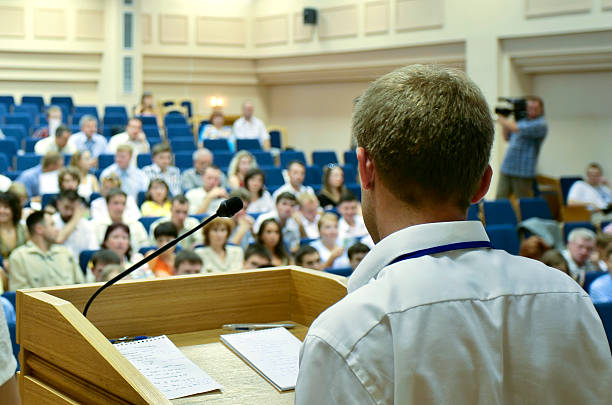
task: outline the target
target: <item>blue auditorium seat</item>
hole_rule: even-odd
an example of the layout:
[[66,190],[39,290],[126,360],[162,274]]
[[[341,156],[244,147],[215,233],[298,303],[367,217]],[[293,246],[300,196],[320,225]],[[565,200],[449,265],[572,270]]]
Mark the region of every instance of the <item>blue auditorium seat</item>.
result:
[[254,151],[262,149],[260,141],[257,139],[236,139],[236,149],[237,151],[242,150]]
[[270,188],[277,187],[281,186],[285,184],[284,178],[282,174],[282,170],[280,168],[272,167],[264,168],[263,170],[265,174],[265,183],[266,187]]
[[218,151],[230,151],[230,147],[228,141],[225,139],[204,139],[204,147],[215,153]]
[[294,150],[288,150],[286,151],[281,151],[280,156],[280,168],[286,168],[289,163],[295,160],[301,161],[306,166],[306,159],[304,154],[302,151]]
[[14,158],[17,155],[18,145],[16,140],[12,138],[6,138],[4,139],[0,139],[0,151],[5,154],[8,160],[8,165],[12,167]]
[[348,277],[352,274],[353,270],[350,266],[345,268],[328,268],[324,270],[327,273],[334,274],[346,277]]
[[43,208],[47,206],[50,202],[56,199],[59,195],[58,193],[50,193],[46,194],[43,194],[41,198],[41,207]]
[[569,190],[573,184],[577,181],[583,180],[584,179],[580,176],[561,176],[559,182],[560,180],[561,194],[562,192],[563,204],[566,205],[567,203],[567,197]]
[[170,125],[188,125],[186,118],[180,113],[171,113],[167,114],[164,118],[164,124],[167,128]]
[[183,152],[187,151],[187,152],[191,151],[192,152],[196,150],[196,145],[192,137],[178,137],[174,138],[170,138],[170,144],[173,152]]
[[358,183],[357,174],[356,168],[354,166],[350,165],[345,165],[342,167],[344,175],[344,180],[345,184],[351,184]]
[[191,101],[186,100],[181,102],[181,105],[183,108],[184,106],[187,111],[187,117],[191,118],[193,115],[193,109]]
[[21,99],[21,103],[24,104],[33,104],[38,106],[38,111],[39,113],[43,111],[44,107],[44,100],[42,96],[38,95],[23,95]]
[[595,227],[591,222],[582,221],[578,221],[576,222],[567,222],[563,224],[563,233],[564,241],[567,242],[569,234],[573,230],[579,228],[585,228],[597,233],[597,231]]
[[190,168],[193,167],[193,152],[183,151],[179,151],[174,153],[175,161],[175,166],[181,170],[182,171]]
[[228,167],[234,155],[234,153],[227,151],[214,151],[213,154],[213,163],[217,166],[221,168],[226,167]]
[[124,117],[127,119],[128,115],[126,107],[122,105],[106,105],[104,111],[104,115],[119,115]]
[[142,168],[144,167],[152,164],[152,157],[150,153],[146,153],[142,154],[138,154],[137,157],[137,164],[138,168]]
[[270,152],[261,150],[256,150],[258,151],[252,151],[252,153],[255,158],[258,165],[258,166],[262,167],[271,166],[275,166],[274,158],[273,157]]
[[35,104],[22,104],[20,105],[16,105],[13,109],[13,113],[25,113],[29,115],[33,124],[36,120],[37,116],[39,115],[40,111],[37,105]]
[[273,149],[274,148],[282,149],[282,135],[280,131],[276,130],[273,130],[269,132],[270,138],[270,145]]
[[100,154],[98,157],[98,168],[102,170],[113,164],[114,162],[115,155],[113,154]]
[[82,250],[79,256],[79,264],[84,274],[88,273],[87,272],[87,268],[92,256],[97,252],[100,250],[98,249],[94,250]]
[[4,104],[12,108],[15,104],[15,101],[13,96],[11,95],[0,95],[0,104]]
[[5,124],[9,124],[20,125],[23,127],[25,132],[29,135],[34,122],[34,120],[29,113],[19,112],[15,113],[12,113],[5,116]]
[[37,155],[33,153],[25,153],[25,154],[17,156],[17,164],[16,166],[18,171],[22,171],[28,169],[37,165],[41,162],[42,157],[41,155]]
[[50,102],[51,105],[55,105],[59,106],[62,105],[66,106],[66,107],[68,111],[66,112],[71,113],[73,110],[74,104],[71,96],[52,96]]
[[594,280],[603,275],[607,273],[604,272],[594,271],[589,271],[585,273],[585,279],[583,287],[588,294],[590,286]]
[[508,199],[499,199],[501,200],[489,201],[484,201],[483,205],[484,211],[484,217],[486,225],[499,225],[504,224],[517,225],[517,219],[513,207]]
[[164,142],[162,138],[160,137],[156,138],[149,138],[147,139],[150,145],[151,149],[156,145]]
[[148,139],[153,138],[159,138],[160,136],[159,128],[158,128],[156,124],[155,126],[151,125],[143,125],[142,129]]
[[23,126],[19,124],[5,124],[0,126],[0,128],[5,136],[10,137],[16,140],[18,146],[21,146],[23,141],[27,136],[27,132]]
[[73,119],[73,123],[78,123],[78,119],[75,119],[75,116],[81,117],[84,115],[91,115],[99,119],[98,110],[97,112],[97,107],[92,105],[78,105],[74,107]]
[[121,131],[127,124],[127,116],[115,113],[109,113],[104,115],[103,124],[104,128],[109,127],[121,127]]
[[[151,217],[143,217],[139,218],[139,223],[140,221],[146,230],[148,234],[152,224],[156,221],[162,217],[158,216],[154,216],[156,217],[149,216]],[[155,247],[152,248],[155,249]]]
[[612,351],[612,301],[607,303],[594,304],[595,308],[597,311],[601,319],[608,339],[609,345]]
[[175,138],[179,138],[192,137],[193,139],[193,134],[190,126],[186,124],[171,124],[166,126],[166,136],[168,139]]
[[533,198],[523,198],[519,200],[519,204],[521,216],[521,220],[525,220],[533,217],[552,220],[553,218],[552,214],[549,207],[548,202],[544,198],[537,197]]
[[5,153],[0,149],[0,174],[3,174],[7,172],[10,165],[9,164],[9,160]]
[[479,215],[478,217],[479,211],[479,204],[471,204],[469,208],[468,207],[467,220],[474,221],[479,220]]
[[520,243],[517,231],[516,226],[508,224],[504,224],[502,225],[486,225],[486,231],[492,244],[495,249],[502,249],[513,255],[518,255],[520,247]]
[[354,167],[358,167],[358,162],[356,154],[356,152],[353,148],[352,150],[348,150],[344,152],[343,156],[345,165],[350,164],[354,166]]
[[322,150],[318,151],[312,151],[312,160],[313,164],[322,168],[330,164],[338,164],[338,159],[335,151],[329,150]]
[[157,118],[158,117],[152,116],[137,116],[142,122],[143,127],[146,126],[153,126],[157,128],[158,127]]
[[320,167],[313,165],[307,166],[304,184],[312,187],[318,185],[319,187],[322,183],[322,171]]

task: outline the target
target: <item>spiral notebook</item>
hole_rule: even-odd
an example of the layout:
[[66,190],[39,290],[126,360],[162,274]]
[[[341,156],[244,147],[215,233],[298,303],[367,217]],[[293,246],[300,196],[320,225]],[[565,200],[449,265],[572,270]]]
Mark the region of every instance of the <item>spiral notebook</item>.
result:
[[221,340],[233,351],[280,391],[295,389],[298,373],[299,355],[302,342],[286,329],[281,327],[272,328],[232,334],[221,335]]
[[171,399],[179,398],[195,394],[221,389],[220,385],[184,355],[166,336],[164,335],[142,340],[114,344],[114,347],[130,361],[166,398]]

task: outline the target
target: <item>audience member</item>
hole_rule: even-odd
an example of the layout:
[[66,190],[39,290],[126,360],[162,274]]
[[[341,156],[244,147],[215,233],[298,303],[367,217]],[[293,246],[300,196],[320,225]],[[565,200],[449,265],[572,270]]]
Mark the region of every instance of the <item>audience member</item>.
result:
[[25,187],[22,183],[17,182],[13,182],[9,188],[6,192],[14,195],[18,198],[19,204],[21,208],[21,216],[20,220],[25,223],[25,221],[30,214],[35,211],[28,203],[28,196],[27,191]]
[[[282,233],[282,239],[291,252],[296,251],[299,246],[301,235],[300,226],[295,218],[295,207],[297,200],[293,194],[287,192],[279,195],[276,201],[276,209],[273,211],[259,215],[252,230],[256,233],[258,232],[261,224],[268,219],[273,218],[281,225]],[[300,220],[299,215],[297,220]]]
[[205,139],[223,139],[227,140],[230,151],[234,151],[234,145],[232,141],[232,128],[224,125],[224,114],[220,111],[213,111],[209,119],[209,124],[207,124],[201,128],[198,139],[198,144],[201,149]]
[[17,364],[13,353],[12,344],[4,309],[0,307],[0,395],[2,399],[2,403],[6,405],[17,405],[21,403],[16,373]]
[[241,270],[243,263],[243,252],[240,247],[227,244],[230,235],[231,235],[234,225],[232,220],[228,218],[216,218],[203,228],[204,247],[200,247],[193,250],[201,257],[204,264],[203,265],[202,273],[229,272]]
[[312,194],[306,193],[299,196],[299,212],[301,220],[301,228],[304,232],[303,237],[310,239],[317,239],[320,237],[318,228],[318,224],[320,217],[320,207],[318,198]]
[[22,217],[22,206],[17,196],[10,192],[0,192],[0,256],[6,259],[14,249],[25,244],[28,238],[26,227],[20,222]]
[[[131,229],[125,223],[112,223],[107,227],[100,247],[103,249],[109,249],[113,251],[120,257],[122,269],[126,269],[143,259],[143,257],[140,253],[132,251],[131,240]],[[146,263],[128,276],[133,279],[149,278],[154,276]]]
[[362,243],[358,242],[348,248],[347,255],[350,263],[350,267],[355,270],[359,264],[371,249],[368,246]]
[[[116,174],[111,174],[101,177],[102,187],[100,191],[101,197],[94,199],[90,205],[90,211],[92,220],[109,221],[107,201],[106,203],[106,197],[111,190],[121,188],[121,181]],[[128,195],[124,215],[124,223],[130,220],[136,220],[140,218],[141,214],[135,199],[131,196]]]
[[199,255],[191,250],[184,249],[186,250],[182,250],[176,254],[174,263],[175,275],[200,274],[202,269],[203,262]]
[[47,152],[52,151],[64,154],[72,155],[76,150],[73,145],[68,142],[71,135],[70,129],[67,126],[61,125],[56,129],[55,135],[43,138],[36,143],[34,147],[34,152],[38,155],[45,155]]
[[298,160],[292,160],[287,167],[287,172],[288,182],[276,190],[273,196],[274,199],[284,192],[289,192],[295,195],[298,200],[303,193],[315,195],[314,190],[309,186],[305,186],[303,183],[305,178],[306,168],[302,162]]
[[[174,274],[175,247],[172,247],[160,255],[153,259],[148,264],[150,269],[152,270],[156,277],[166,277]],[[178,232],[176,226],[171,222],[163,222],[156,227],[154,231],[154,236],[156,243],[158,249],[162,247],[173,240],[178,237]]]
[[270,254],[266,248],[262,245],[258,243],[253,243],[246,248],[244,255],[244,260],[243,269],[247,270],[254,269],[270,267],[272,258]]
[[203,187],[202,178],[205,169],[213,163],[213,155],[211,151],[207,149],[198,149],[193,154],[193,168],[188,169],[183,172],[181,181],[183,190],[189,190],[194,188]]
[[94,253],[91,257],[90,265],[89,267],[94,278],[95,282],[99,282],[103,281],[102,276],[103,269],[108,265],[121,265],[121,259],[118,254],[114,251],[109,249],[102,249]]
[[270,136],[261,120],[253,116],[254,108],[252,102],[246,101],[242,107],[243,115],[233,123],[233,133],[236,139],[258,139],[263,149],[268,151],[270,148]]
[[277,219],[273,218],[268,218],[263,221],[260,226],[257,233],[257,243],[258,243],[266,248],[271,258],[270,263],[273,266],[288,265],[292,263],[292,259],[284,245],[281,230],[281,226]]
[[306,268],[317,270],[323,270],[323,264],[320,257],[319,252],[313,247],[309,245],[302,245],[298,250],[295,255],[295,261],[296,265]]
[[227,196],[227,191],[220,186],[221,182],[221,170],[214,165],[212,165],[206,168],[202,177],[203,181],[203,186],[199,188],[195,188],[188,191],[185,195],[189,202],[190,214],[210,214],[215,213],[221,203]]
[[181,193],[181,182],[180,171],[176,166],[171,166],[172,154],[170,146],[165,143],[156,145],[153,149],[152,156],[153,162],[151,165],[145,166],[142,170],[148,178],[150,180],[157,178],[163,179],[169,187],[169,188],[173,196]]
[[523,240],[520,246],[519,255],[521,256],[530,258],[536,260],[541,260],[542,255],[547,251],[552,248],[546,243],[542,237],[534,235]]
[[4,175],[0,174],[0,192],[5,192],[8,190],[12,183],[11,179]]
[[69,166],[61,169],[58,174],[58,185],[60,193],[64,191],[74,191],[78,196],[78,191],[81,180],[80,173],[75,167]]
[[27,218],[26,222],[30,237],[29,241],[14,250],[9,257],[10,270],[9,275],[9,289],[14,290],[28,288],[45,287],[80,283],[84,281],[83,273],[72,252],[64,246],[56,244],[58,229],[54,226],[52,216],[41,211],[36,211]]
[[53,105],[47,109],[46,113],[47,125],[40,128],[33,133],[32,138],[46,138],[51,136],[56,133],[57,128],[62,124],[62,111],[60,107]]
[[158,109],[155,105],[152,93],[149,91],[144,91],[141,97],[140,103],[135,107],[134,111],[134,115],[139,116],[152,116],[156,117],[158,127],[162,129],[164,122],[163,124],[162,116]]
[[257,168],[247,170],[249,171],[245,174],[244,181],[244,188],[248,191],[250,198],[250,202],[246,212],[253,213],[262,213],[274,210],[274,201],[269,192],[264,188],[265,180],[265,176],[263,171]]
[[324,213],[319,220],[319,227],[320,239],[311,242],[311,245],[318,251],[323,262],[323,268],[346,268],[350,266],[350,263],[347,254],[346,249],[342,246],[338,244],[338,217],[332,213]]
[[584,228],[578,228],[573,230],[569,233],[567,247],[562,253],[568,264],[571,276],[581,285],[584,284],[585,272],[597,270],[589,260],[595,249],[595,233],[588,229]]
[[609,269],[606,261],[605,254],[608,249],[612,248],[612,234],[603,234],[596,236],[596,242],[595,251],[591,257],[591,261],[596,269],[603,272],[607,272]]
[[339,235],[338,239],[342,246],[349,247],[358,241],[369,240],[371,246],[373,246],[363,219],[361,212],[359,200],[354,194],[349,191],[344,193],[341,197],[338,205],[337,210],[341,217],[338,222],[338,231]]
[[547,123],[544,117],[544,108],[542,99],[532,96],[527,98],[527,118],[516,121],[510,117],[498,116],[498,122],[502,127],[504,140],[509,143],[500,171],[497,192],[497,199],[509,198],[512,193],[516,199],[533,196],[533,183],[535,179],[537,162],[541,146],[548,131]]
[[161,179],[153,179],[150,183],[143,203],[141,209],[142,216],[165,216],[170,215],[171,207],[171,198],[170,198],[168,185]]
[[130,164],[133,153],[132,147],[128,144],[122,144],[117,147],[115,158],[115,163],[103,170],[101,174],[101,178],[105,178],[112,174],[116,174],[121,181],[121,189],[128,195],[136,200],[139,192],[146,190],[149,183],[149,179],[145,172]]
[[589,293],[593,302],[597,304],[600,303],[612,302],[612,247],[608,247],[602,256],[602,260],[604,260],[609,271],[605,274],[596,278],[591,284],[589,289]]
[[234,230],[229,239],[230,243],[239,246],[244,250],[254,241],[252,234],[252,229],[255,219],[246,213],[250,204],[249,199],[249,194],[244,188],[239,188],[234,190],[229,194],[228,198],[237,197],[241,199],[244,207],[232,217],[234,224]]
[[20,174],[16,180],[16,182],[22,183],[26,188],[29,198],[37,197],[47,193],[58,193],[57,180],[58,170],[63,167],[63,159],[62,155],[56,152],[49,152],[44,155],[40,164],[25,170]]
[[132,166],[137,166],[137,155],[151,152],[150,151],[150,146],[145,134],[142,130],[142,122],[139,118],[135,117],[129,119],[125,131],[112,136],[108,143],[107,152],[112,154],[116,153],[120,145],[127,144],[131,146],[132,152],[131,160],[130,162]]
[[56,243],[64,245],[72,251],[76,260],[78,261],[80,253],[85,250],[95,250],[99,245],[95,237],[95,233],[91,223],[84,218],[85,209],[77,193],[73,190],[61,191],[57,201],[57,211],[52,217],[55,226],[59,231]]
[[235,189],[240,187],[244,187],[245,183],[244,182],[246,174],[250,169],[257,168],[257,164],[253,155],[248,150],[241,150],[233,157],[229,165],[228,172],[228,184],[231,189]]
[[100,282],[105,282],[109,281],[119,275],[123,270],[122,266],[117,264],[109,264],[103,268],[100,274]]
[[612,192],[607,181],[603,176],[603,168],[597,163],[590,163],[587,168],[586,175],[588,181],[576,181],[570,188],[567,197],[567,206],[583,206],[592,212],[591,218],[591,222],[598,224],[605,220],[612,220]]
[[92,193],[100,193],[100,186],[97,177],[89,172],[95,166],[95,162],[91,157],[90,152],[86,150],[80,151],[76,150],[73,154],[70,161],[70,166],[77,168],[80,174],[80,179],[81,179],[78,190],[78,194],[88,200],[91,198]]
[[99,155],[105,153],[107,149],[107,142],[105,137],[97,133],[98,127],[97,119],[91,115],[84,115],[79,122],[80,131],[70,137],[69,142],[76,150],[88,150],[95,161],[97,166],[97,159]]
[[[173,197],[171,201],[170,214],[153,222],[150,227],[150,239],[154,242],[154,231],[159,224],[170,221],[174,224],[178,231],[179,236],[196,227],[200,222],[198,219],[188,216],[189,208],[189,203],[185,196],[181,194]],[[178,244],[184,249],[193,249],[195,245],[203,243],[201,233],[196,232],[183,240]]]
[[[539,260],[546,265],[560,270],[566,274],[571,277],[571,275],[568,263],[564,257],[562,253],[555,249],[550,249],[543,253]],[[583,282],[579,284],[582,286]]]
[[344,185],[344,173],[341,167],[334,164],[329,164],[324,170],[322,182],[322,190],[317,196],[321,206],[325,209],[335,208],[339,202],[342,195],[348,191]]

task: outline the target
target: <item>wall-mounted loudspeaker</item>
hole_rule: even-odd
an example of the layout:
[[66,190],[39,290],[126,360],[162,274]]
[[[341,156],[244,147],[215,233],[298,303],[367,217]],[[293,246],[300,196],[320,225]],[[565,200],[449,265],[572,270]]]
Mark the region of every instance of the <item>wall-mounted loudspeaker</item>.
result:
[[303,11],[303,24],[317,25],[317,9],[311,8],[304,8]]

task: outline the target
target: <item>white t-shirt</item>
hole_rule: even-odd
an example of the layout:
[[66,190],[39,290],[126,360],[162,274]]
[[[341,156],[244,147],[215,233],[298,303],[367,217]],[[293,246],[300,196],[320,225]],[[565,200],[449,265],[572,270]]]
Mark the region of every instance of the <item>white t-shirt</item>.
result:
[[604,209],[610,204],[612,204],[612,190],[606,186],[602,185],[595,187],[584,181],[576,181],[570,188],[567,198],[567,201],[575,201],[588,204],[596,207],[600,209]]
[[150,145],[146,139],[142,141],[135,141],[131,140],[127,132],[122,132],[111,137],[108,143],[107,150],[108,153],[115,154],[119,145],[125,144],[129,144],[133,150],[132,157],[130,163],[133,167],[137,165],[137,155],[140,154],[149,153],[150,149]]
[[262,121],[255,117],[251,117],[250,121],[247,121],[244,117],[240,117],[239,119],[235,121],[233,125],[233,129],[234,135],[236,139],[259,139],[261,145],[263,146],[264,142],[270,139],[270,136],[265,127]]
[[[321,259],[321,262],[325,263],[329,259],[331,252],[319,239],[310,243],[311,246],[315,248],[318,252]],[[332,269],[346,268],[350,267],[350,262],[347,255],[347,249],[345,248],[342,255],[335,259],[331,267]]]
[[338,224],[338,228],[339,240],[343,246],[347,248],[363,238],[370,236],[364,222],[362,215],[355,215],[354,221],[354,225],[352,226],[347,223],[344,218],[340,218]]

